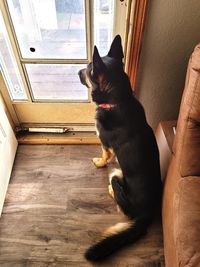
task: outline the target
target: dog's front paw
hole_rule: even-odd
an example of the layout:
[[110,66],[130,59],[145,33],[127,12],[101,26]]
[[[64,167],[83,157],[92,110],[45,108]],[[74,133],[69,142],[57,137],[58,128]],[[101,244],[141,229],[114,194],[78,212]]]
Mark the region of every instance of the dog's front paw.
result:
[[107,162],[104,160],[102,159],[104,158],[93,158],[93,160],[92,160],[94,164],[97,168],[101,168],[106,166]]

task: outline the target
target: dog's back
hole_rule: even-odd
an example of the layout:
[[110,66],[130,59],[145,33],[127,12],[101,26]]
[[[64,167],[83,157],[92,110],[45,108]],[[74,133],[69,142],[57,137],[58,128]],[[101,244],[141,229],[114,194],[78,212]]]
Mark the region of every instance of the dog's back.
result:
[[[136,210],[147,212],[153,212],[155,203],[160,201],[161,184],[159,158],[159,154],[157,145],[153,131],[146,121],[144,110],[141,104],[133,97],[127,102],[116,107],[111,112],[103,109],[97,109],[97,129],[98,127],[102,139],[102,143],[114,150],[124,177],[124,182],[127,184],[124,187],[126,195],[132,205],[137,202],[137,207],[131,207],[128,216],[133,217],[138,216]],[[138,195],[138,200],[143,198],[143,202],[140,203],[141,207],[139,205],[139,201],[136,201]]]

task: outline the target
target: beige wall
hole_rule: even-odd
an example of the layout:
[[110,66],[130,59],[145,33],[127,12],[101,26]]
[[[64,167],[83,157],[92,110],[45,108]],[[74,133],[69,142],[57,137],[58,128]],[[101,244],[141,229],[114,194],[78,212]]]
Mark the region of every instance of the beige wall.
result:
[[168,120],[177,118],[185,77],[188,59],[194,47],[200,40],[200,0],[149,0],[149,6],[140,60],[139,72],[136,87],[136,95],[144,105],[148,121],[153,128],[156,128],[160,120]]

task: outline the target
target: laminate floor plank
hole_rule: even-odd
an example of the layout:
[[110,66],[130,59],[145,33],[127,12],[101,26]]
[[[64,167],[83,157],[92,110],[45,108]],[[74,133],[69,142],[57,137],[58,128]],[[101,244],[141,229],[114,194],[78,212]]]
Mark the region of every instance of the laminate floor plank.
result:
[[95,145],[19,145],[2,215],[0,219],[0,267],[52,267],[77,266],[83,267],[87,266],[152,267],[164,267],[162,235],[162,226],[159,218],[151,225],[146,236],[142,238],[135,244],[126,247],[102,263],[92,264],[86,261],[83,256],[85,250],[100,237],[100,233],[113,224],[127,220],[124,215],[119,212],[114,202],[108,194],[108,172],[115,166],[114,162],[107,168],[97,169],[93,164],[91,159],[100,155],[101,151],[100,146]]

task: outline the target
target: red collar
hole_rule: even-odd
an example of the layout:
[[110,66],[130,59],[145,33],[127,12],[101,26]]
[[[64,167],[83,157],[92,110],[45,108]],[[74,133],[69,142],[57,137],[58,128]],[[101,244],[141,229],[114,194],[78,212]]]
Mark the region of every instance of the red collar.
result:
[[107,104],[103,103],[105,104],[99,104],[98,107],[105,109],[110,109],[116,106],[115,104]]

